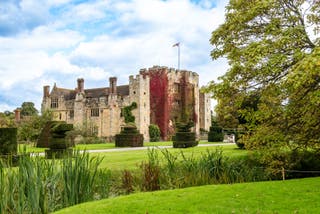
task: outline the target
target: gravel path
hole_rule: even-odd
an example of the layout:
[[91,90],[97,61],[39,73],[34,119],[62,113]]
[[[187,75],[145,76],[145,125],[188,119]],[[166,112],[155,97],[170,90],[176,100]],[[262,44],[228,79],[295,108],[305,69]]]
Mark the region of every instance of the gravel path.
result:
[[[130,151],[141,150],[145,150],[154,148],[157,149],[172,148],[172,146],[149,146],[147,147],[135,147],[127,148],[129,147],[121,148],[106,149],[90,150],[86,150],[87,152],[92,153],[97,153],[114,152]],[[236,145],[233,143],[219,143],[215,144],[199,144],[198,147],[206,147],[217,146],[232,145]],[[31,155],[43,156],[46,154],[44,153],[36,153],[34,154]]]
[[[86,150],[90,153],[94,153],[111,152],[116,152],[127,151],[144,150],[155,148],[163,149],[166,148],[172,148],[172,146],[149,146],[147,147],[137,147],[127,148],[129,147],[123,148],[106,149],[94,150]],[[199,144],[198,147],[206,147],[217,146],[232,145],[236,145],[233,143],[221,143],[217,144]]]

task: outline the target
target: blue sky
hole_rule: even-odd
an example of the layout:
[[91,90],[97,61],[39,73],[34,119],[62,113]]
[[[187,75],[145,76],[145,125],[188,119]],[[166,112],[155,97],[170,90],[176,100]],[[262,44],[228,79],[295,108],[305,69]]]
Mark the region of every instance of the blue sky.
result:
[[225,8],[228,0],[41,0],[0,0],[0,111],[13,110],[18,107],[25,101],[34,102],[39,111],[41,105],[43,86],[48,84],[52,88],[55,82],[58,87],[69,88],[76,88],[76,78],[81,77],[85,79],[85,88],[100,87],[108,86],[108,79],[112,76],[118,76],[118,84],[127,84],[129,75],[138,74],[139,70],[157,65],[172,67],[177,67],[177,49],[172,47],[173,43],[180,42],[181,46],[181,68],[197,72],[200,77],[200,84],[205,85],[211,80],[215,80],[226,72],[227,68],[226,60],[212,61],[210,57],[211,46],[209,42],[210,34],[219,24],[223,23]]

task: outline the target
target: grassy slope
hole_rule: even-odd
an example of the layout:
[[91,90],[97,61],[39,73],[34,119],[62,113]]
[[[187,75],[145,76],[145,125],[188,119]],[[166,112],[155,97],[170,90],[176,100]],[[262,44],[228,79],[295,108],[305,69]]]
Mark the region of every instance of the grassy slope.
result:
[[302,179],[282,181],[247,183],[227,185],[213,185],[174,190],[163,191],[144,193],[140,193],[92,202],[81,204],[77,206],[67,208],[56,213],[116,213],[174,213],[301,213],[318,213],[320,205],[320,178],[309,178],[307,179]]

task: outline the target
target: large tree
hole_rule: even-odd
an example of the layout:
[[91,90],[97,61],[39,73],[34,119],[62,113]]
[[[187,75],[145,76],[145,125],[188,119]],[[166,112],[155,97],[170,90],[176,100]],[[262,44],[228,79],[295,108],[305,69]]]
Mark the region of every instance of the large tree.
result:
[[[310,147],[314,148],[319,147],[320,141],[320,72],[319,39],[318,35],[320,28],[320,1],[314,0],[230,0],[226,10],[225,23],[219,26],[213,33],[210,41],[213,46],[211,55],[214,60],[226,56],[230,65],[229,71],[216,82],[211,82],[207,89],[213,93],[218,102],[216,109],[220,123],[235,127],[240,126],[240,119],[246,123],[242,127],[251,131],[246,147],[287,145],[293,148]],[[245,104],[250,100],[255,102],[253,106]]]
[[32,102],[23,102],[21,108],[21,115],[24,116],[33,116],[38,115],[38,111],[35,107],[34,103]]

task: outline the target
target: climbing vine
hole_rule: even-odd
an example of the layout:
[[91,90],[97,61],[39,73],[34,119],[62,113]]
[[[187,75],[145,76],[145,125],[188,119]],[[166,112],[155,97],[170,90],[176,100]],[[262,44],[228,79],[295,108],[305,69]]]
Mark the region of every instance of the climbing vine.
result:
[[135,116],[133,116],[132,111],[133,110],[137,108],[137,104],[136,102],[132,102],[132,104],[128,106],[122,108],[121,111],[121,116],[124,117],[125,121],[125,123],[134,123],[135,121]]

